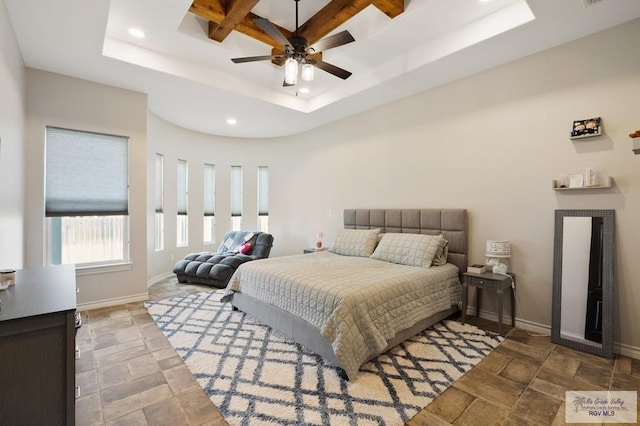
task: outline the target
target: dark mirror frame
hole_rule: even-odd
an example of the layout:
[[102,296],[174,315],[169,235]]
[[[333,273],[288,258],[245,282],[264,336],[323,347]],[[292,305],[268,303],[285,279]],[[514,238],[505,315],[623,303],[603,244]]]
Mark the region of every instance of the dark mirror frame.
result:
[[[552,332],[551,342],[596,355],[610,358],[614,356],[613,350],[614,334],[613,329],[614,321],[615,251],[614,239],[615,235],[615,210],[555,210],[555,217],[554,257],[553,276]],[[563,243],[564,217],[603,217],[603,223],[602,295],[602,342],[600,347],[580,342],[561,337],[561,319]]]

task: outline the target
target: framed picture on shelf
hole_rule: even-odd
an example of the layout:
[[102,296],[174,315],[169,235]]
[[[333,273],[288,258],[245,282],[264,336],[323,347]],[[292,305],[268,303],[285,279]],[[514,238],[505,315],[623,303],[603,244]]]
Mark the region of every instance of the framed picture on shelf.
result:
[[581,174],[575,174],[569,176],[569,188],[582,188],[584,185],[584,176]]
[[571,139],[577,139],[598,136],[602,135],[601,117],[592,118],[581,120],[575,120],[573,123],[573,127],[571,133]]

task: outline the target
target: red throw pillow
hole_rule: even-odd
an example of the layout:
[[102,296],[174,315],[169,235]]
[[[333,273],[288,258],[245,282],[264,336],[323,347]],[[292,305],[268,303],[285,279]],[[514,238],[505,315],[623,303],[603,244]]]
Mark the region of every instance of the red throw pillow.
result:
[[243,244],[238,247],[240,253],[245,254],[245,255],[250,253],[253,247],[253,245],[249,242],[244,244]]

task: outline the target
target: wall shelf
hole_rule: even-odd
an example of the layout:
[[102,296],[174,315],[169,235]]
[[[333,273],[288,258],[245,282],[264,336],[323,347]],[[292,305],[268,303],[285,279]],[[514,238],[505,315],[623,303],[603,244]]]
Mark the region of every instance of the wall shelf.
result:
[[573,188],[565,187],[559,187],[558,180],[552,180],[552,189],[555,191],[577,191],[594,190],[612,188],[613,186],[613,178],[609,176],[602,178],[602,185],[585,187],[577,187]]

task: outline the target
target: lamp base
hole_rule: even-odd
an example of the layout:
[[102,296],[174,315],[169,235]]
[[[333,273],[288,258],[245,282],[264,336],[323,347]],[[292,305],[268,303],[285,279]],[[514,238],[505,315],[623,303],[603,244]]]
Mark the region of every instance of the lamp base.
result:
[[502,263],[497,263],[497,264],[493,266],[492,272],[496,274],[507,274],[508,269],[506,264]]

